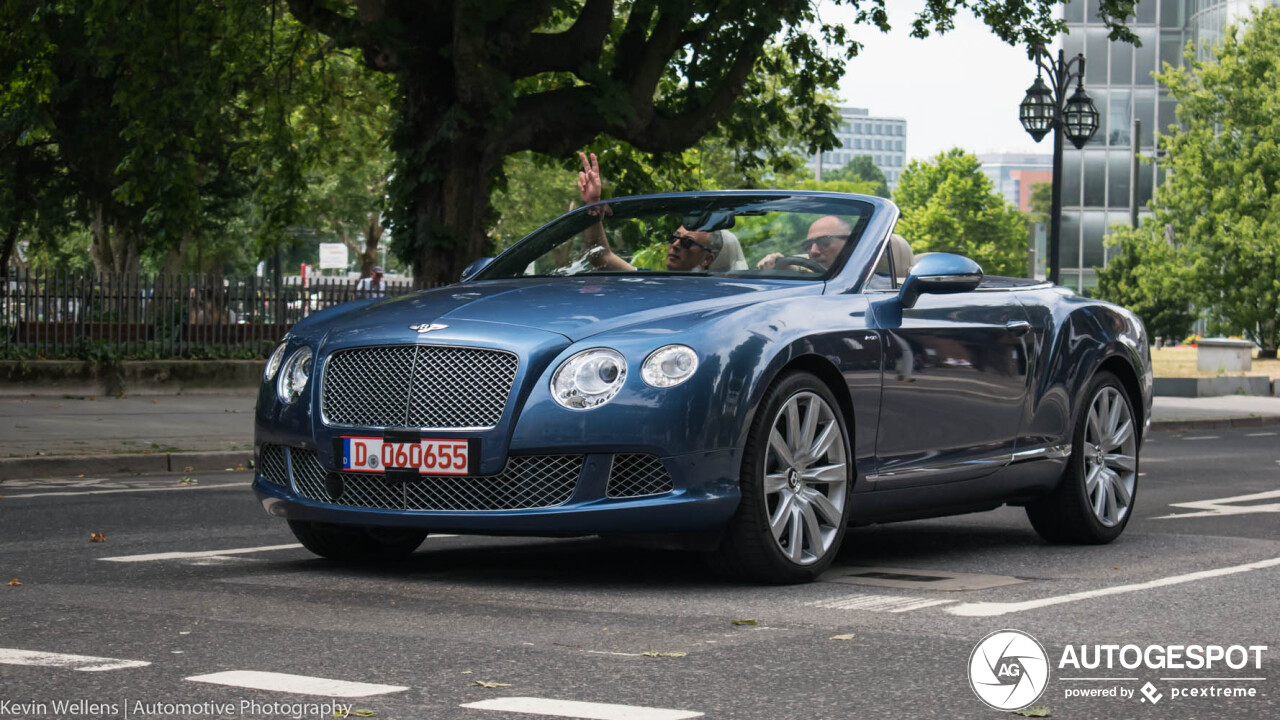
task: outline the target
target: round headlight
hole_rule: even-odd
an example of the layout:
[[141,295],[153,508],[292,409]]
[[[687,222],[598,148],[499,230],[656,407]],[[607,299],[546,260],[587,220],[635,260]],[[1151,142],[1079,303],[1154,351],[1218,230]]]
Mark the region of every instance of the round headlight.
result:
[[309,347],[304,346],[291,355],[285,363],[278,382],[277,389],[279,398],[286,403],[295,402],[300,396],[307,383],[312,367],[313,352]]
[[281,365],[284,358],[287,346],[287,342],[281,342],[270,356],[264,372],[264,381],[269,382],[274,379]]
[[682,345],[669,345],[652,352],[642,365],[642,379],[651,386],[661,388],[672,387],[683,382],[693,375],[698,366],[698,356],[692,348]]
[[622,355],[613,349],[597,348],[578,353],[563,362],[553,375],[551,382],[551,394],[557,403],[568,409],[583,410],[598,407],[613,398],[622,387],[627,373],[626,361]]

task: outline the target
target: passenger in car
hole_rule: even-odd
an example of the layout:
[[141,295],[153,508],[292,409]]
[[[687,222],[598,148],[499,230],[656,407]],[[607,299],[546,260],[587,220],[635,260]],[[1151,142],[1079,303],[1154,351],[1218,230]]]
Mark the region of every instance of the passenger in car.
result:
[[[666,270],[673,271],[707,270],[722,250],[725,242],[724,231],[701,232],[688,230],[683,225],[669,238],[666,258]],[[584,230],[584,240],[587,246],[587,256],[592,265],[599,269],[621,271],[633,271],[635,267],[611,250],[601,221]],[[579,173],[578,186],[582,201],[586,204],[598,202],[601,196],[602,184],[597,156],[579,153],[583,168]]]
[[[837,216],[829,215],[820,218],[812,223],[807,233],[806,238],[800,245],[800,249],[806,253],[809,259],[818,262],[825,268],[830,268],[840,254],[853,230],[853,226],[847,221]],[[757,269],[773,269],[778,260],[785,256],[781,253],[774,252],[767,255],[757,263]]]

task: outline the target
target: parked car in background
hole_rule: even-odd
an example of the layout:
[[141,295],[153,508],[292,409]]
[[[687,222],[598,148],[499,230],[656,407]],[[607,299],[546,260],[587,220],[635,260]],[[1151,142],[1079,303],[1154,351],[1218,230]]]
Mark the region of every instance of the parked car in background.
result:
[[[1035,530],[1052,542],[1107,543],[1120,535],[1135,506],[1140,446],[1151,410],[1151,371],[1146,331],[1132,312],[1033,280],[988,277],[968,258],[941,253],[913,256],[908,242],[892,233],[899,212],[890,201],[871,197],[811,192],[737,191],[623,198],[582,207],[539,229],[455,285],[393,298],[358,301],[314,313],[291,329],[265,368],[256,415],[256,493],[269,514],[286,519],[299,540],[316,554],[339,560],[407,555],[431,532],[536,535],[666,535],[704,553],[718,569],[766,582],[811,581],[831,563],[849,526],[1024,505]],[[670,248],[656,270],[642,267],[656,246]],[[700,261],[692,270],[668,269],[682,252]]]

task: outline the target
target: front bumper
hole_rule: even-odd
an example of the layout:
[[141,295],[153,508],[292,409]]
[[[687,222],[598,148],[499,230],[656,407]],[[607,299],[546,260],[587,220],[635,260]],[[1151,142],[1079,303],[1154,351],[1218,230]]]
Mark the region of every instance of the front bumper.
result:
[[[286,519],[363,526],[410,527],[467,534],[579,535],[618,533],[663,533],[705,530],[723,526],[739,504],[738,476],[742,458],[740,450],[718,450],[655,458],[670,477],[669,491],[637,497],[617,497],[616,475],[611,474],[616,458],[629,453],[590,452],[581,456],[580,469],[565,490],[566,499],[551,506],[491,509],[409,509],[423,506],[412,501],[426,497],[426,484],[411,488],[413,482],[430,483],[429,479],[408,481],[405,485],[384,482],[383,478],[359,478],[364,490],[374,487],[377,493],[355,492],[341,487],[341,477],[349,477],[325,467],[323,482],[305,476],[298,463],[290,462],[286,475],[263,464],[261,452],[253,489],[268,514]],[[493,478],[461,478],[479,488]],[[400,497],[409,498],[408,507],[394,507]],[[485,506],[485,502],[467,502],[466,506]],[[449,481],[456,491],[458,481]]]

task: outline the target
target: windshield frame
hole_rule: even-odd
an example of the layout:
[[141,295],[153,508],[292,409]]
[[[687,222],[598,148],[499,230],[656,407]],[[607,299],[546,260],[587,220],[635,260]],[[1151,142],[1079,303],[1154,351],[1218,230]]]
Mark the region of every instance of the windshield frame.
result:
[[[852,194],[808,191],[740,190],[631,196],[601,201],[576,209],[549,222],[515,243],[467,280],[545,280],[556,277],[595,276],[623,276],[638,272],[657,276],[723,277],[814,282],[828,281],[845,270],[856,250],[871,241],[876,233],[868,234],[868,229],[882,215],[884,200]],[[609,270],[596,268],[580,273],[526,275],[521,271],[530,263],[598,222],[602,213],[623,219],[670,214],[712,213],[726,210],[737,213],[784,212],[818,215],[838,215],[855,221],[847,242],[831,266],[824,273],[763,271],[754,269],[717,271],[697,270]]]

